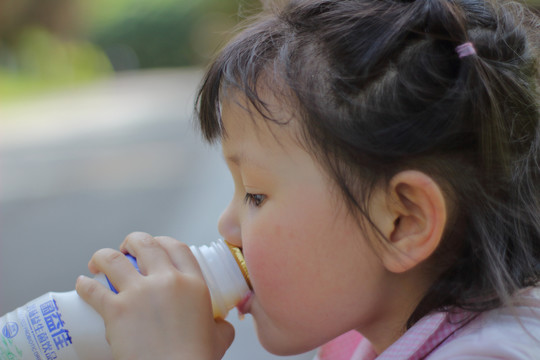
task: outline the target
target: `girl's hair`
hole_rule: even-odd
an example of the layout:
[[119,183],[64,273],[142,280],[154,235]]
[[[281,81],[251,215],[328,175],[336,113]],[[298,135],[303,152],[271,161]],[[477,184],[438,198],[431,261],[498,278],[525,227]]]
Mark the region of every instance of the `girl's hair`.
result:
[[[440,246],[432,258],[439,276],[409,318],[408,327],[428,313],[457,307],[477,313],[507,303],[517,290],[537,283],[540,252],[540,136],[538,92],[538,35],[540,31],[537,19],[524,5],[508,1],[454,0],[340,0],[292,0],[280,9],[268,10],[248,25],[221,51],[208,70],[199,91],[197,105],[200,129],[210,143],[224,136],[220,115],[220,103],[232,91],[241,93],[268,120],[283,124],[288,122],[273,118],[262,93],[262,84],[289,109],[295,110],[300,139],[333,178],[352,212],[369,216],[367,205],[373,189],[381,184],[387,185],[392,176],[405,169],[417,169],[435,178],[454,207]],[[468,42],[473,44],[477,53],[460,58],[455,47]]]

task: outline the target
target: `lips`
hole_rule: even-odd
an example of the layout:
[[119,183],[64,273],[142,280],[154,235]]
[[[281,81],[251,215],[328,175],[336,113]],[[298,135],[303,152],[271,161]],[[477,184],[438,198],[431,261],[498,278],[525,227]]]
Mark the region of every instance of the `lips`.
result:
[[243,315],[249,312],[251,301],[253,297],[254,293],[250,290],[244,296],[237,305],[236,307],[240,315]]

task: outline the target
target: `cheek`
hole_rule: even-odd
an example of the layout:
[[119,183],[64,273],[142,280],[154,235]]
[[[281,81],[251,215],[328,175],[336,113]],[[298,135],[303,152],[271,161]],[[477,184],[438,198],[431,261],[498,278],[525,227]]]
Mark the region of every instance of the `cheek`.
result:
[[264,233],[258,232],[252,235],[244,233],[243,250],[250,275],[253,278],[254,286],[260,285],[261,290],[276,286],[284,286],[283,279],[289,271],[289,263],[294,260],[290,253],[295,251],[291,240],[287,241],[285,239],[292,239],[290,231],[284,230],[281,225],[276,225],[265,229]]
[[328,225],[328,217],[322,219],[320,214],[309,212],[305,211],[281,211],[277,217],[266,216],[262,222],[253,222],[248,230],[243,231],[243,248],[246,261],[255,290],[261,303],[273,307],[278,303],[291,305],[302,300],[307,296],[319,296],[316,292],[317,287],[312,286],[316,279],[326,281],[322,278],[333,276],[331,272],[326,271],[326,267],[330,265],[331,251],[335,250],[331,237],[334,230]]
[[[350,234],[344,235],[344,231],[348,231],[338,219],[340,215],[336,216],[336,209],[327,205],[330,201],[321,201],[320,197],[309,193],[296,199],[293,195],[287,198],[285,204],[274,204],[260,213],[250,217],[242,227],[242,234],[244,254],[250,271],[256,282],[261,282],[268,286],[278,286],[282,287],[294,281],[298,282],[309,279],[313,276],[318,276],[322,266],[326,265],[324,260],[321,264],[320,258],[324,258],[336,250],[336,246],[343,246],[338,239],[350,238]],[[300,188],[295,194],[301,193]]]

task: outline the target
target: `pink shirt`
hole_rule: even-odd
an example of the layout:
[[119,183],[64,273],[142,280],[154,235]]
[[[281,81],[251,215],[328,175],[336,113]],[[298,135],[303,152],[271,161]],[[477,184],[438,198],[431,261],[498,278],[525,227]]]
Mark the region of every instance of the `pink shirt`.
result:
[[540,359],[540,288],[526,289],[519,294],[515,306],[496,309],[481,314],[465,325],[460,324],[455,314],[437,313],[424,317],[381,354],[377,356],[368,340],[364,338],[357,331],[350,331],[322,346],[314,360],[412,360],[427,359],[432,360],[455,359]]

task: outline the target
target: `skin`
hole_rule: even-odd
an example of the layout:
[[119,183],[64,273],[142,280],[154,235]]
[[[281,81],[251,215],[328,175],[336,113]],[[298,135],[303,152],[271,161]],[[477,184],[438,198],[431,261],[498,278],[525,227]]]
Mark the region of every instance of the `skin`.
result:
[[[404,333],[407,319],[436,275],[433,271],[425,271],[430,256],[439,244],[446,222],[446,201],[437,183],[423,173],[411,170],[398,173],[387,187],[376,190],[370,204],[372,219],[385,238],[359,228],[357,219],[350,213],[335,186],[313,157],[296,140],[293,115],[283,111],[270,95],[267,101],[274,117],[293,120],[289,125],[281,126],[266,121],[239,97],[222,103],[222,117],[226,136],[222,140],[222,150],[235,184],[233,198],[219,220],[219,231],[227,241],[242,248],[254,292],[240,310],[251,314],[255,322],[260,342],[270,352],[281,355],[301,353],[319,346],[345,332],[355,329],[364,335],[379,354]],[[220,359],[234,337],[230,324],[212,319],[209,296],[197,263],[186,246],[172,239],[137,233],[128,236],[120,248],[123,253],[129,252],[138,258],[142,274],[138,274],[121,254],[110,249],[98,251],[89,263],[91,272],[105,272],[120,292],[116,296],[90,278],[79,278],[76,291],[104,317],[108,338],[116,359],[154,358],[169,359]],[[156,357],[154,349],[162,352]]]
[[[165,237],[153,237],[145,233],[136,232],[129,235],[120,247],[121,252],[110,249],[102,249],[95,253],[89,264],[89,268],[92,273],[104,272],[120,293],[115,294],[95,280],[82,276],[78,278],[76,288],[78,294],[101,315],[105,323],[107,340],[110,344],[114,359],[120,360],[147,359],[220,359],[234,339],[234,330],[229,323],[213,319],[211,309],[210,296],[198,264],[187,246],[171,238]],[[136,257],[141,273],[139,274],[122,253],[130,253]]]
[[[255,321],[260,341],[267,350],[282,355],[304,352],[320,345],[348,330],[356,329],[369,339],[379,353],[404,333],[404,324],[432,279],[414,267],[427,257],[438,243],[433,238],[432,226],[425,227],[425,217],[420,207],[402,199],[421,200],[415,193],[416,188],[429,185],[432,181],[428,177],[415,179],[420,173],[404,173],[392,182],[397,192],[378,192],[371,204],[373,219],[397,247],[380,247],[381,241],[372,234],[361,231],[356,218],[350,214],[332,182],[313,157],[299,145],[290,126],[281,126],[266,122],[253,111],[247,113],[241,99],[223,103],[222,117],[226,135],[222,140],[222,150],[235,184],[235,191],[232,201],[219,220],[219,232],[230,242],[243,248],[255,294],[248,309]],[[273,116],[285,119],[291,118],[291,114],[280,114],[278,104],[270,97],[266,102],[274,105]],[[427,255],[421,245],[417,247],[418,233],[431,247]],[[400,245],[406,246],[409,253],[420,252],[421,260],[401,253]],[[435,213],[427,195],[420,205]],[[394,224],[399,217],[402,225],[398,230]],[[252,194],[249,203],[245,204],[246,194]],[[414,188],[403,181],[415,181]],[[436,211],[445,212],[443,206]]]

